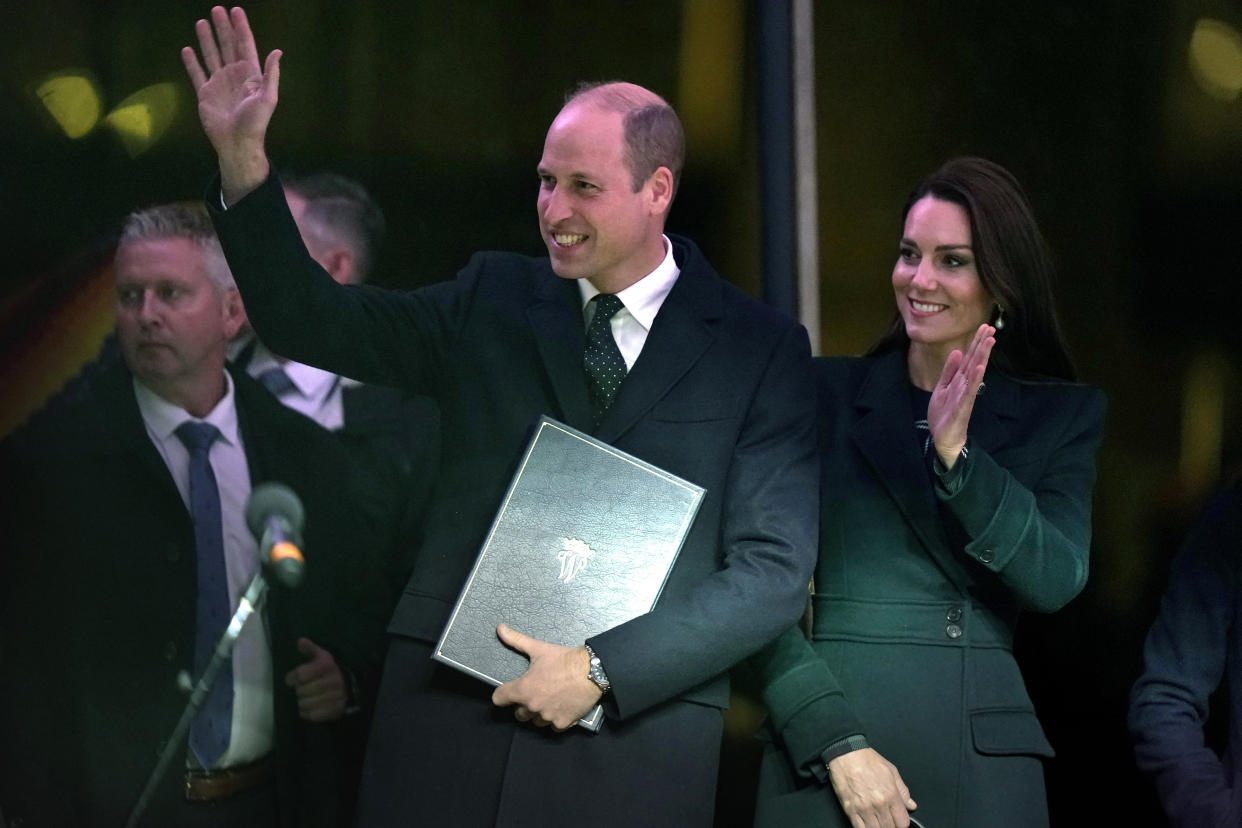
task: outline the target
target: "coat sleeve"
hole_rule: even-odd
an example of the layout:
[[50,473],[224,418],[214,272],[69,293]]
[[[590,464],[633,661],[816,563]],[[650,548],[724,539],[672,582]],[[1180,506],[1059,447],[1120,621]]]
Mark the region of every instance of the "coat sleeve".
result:
[[1237,826],[1242,820],[1237,797],[1220,757],[1205,744],[1204,731],[1211,695],[1221,684],[1229,652],[1236,647],[1234,622],[1238,596],[1237,553],[1242,537],[1242,500],[1237,489],[1213,501],[1192,529],[1173,564],[1171,577],[1156,619],[1145,642],[1143,672],[1132,690],[1128,722],[1139,768],[1155,780],[1157,792],[1172,826]]
[[[742,670],[744,677],[757,688],[760,698],[769,713],[769,726],[798,774],[809,780],[818,776],[813,769],[820,767],[823,753],[828,747],[848,737],[866,734],[863,725],[856,715],[829,664],[816,654],[800,626],[793,626],[747,661]],[[839,410],[838,394],[849,386],[847,360],[819,360],[818,402],[821,457],[832,450],[828,413]],[[832,515],[821,510],[820,521],[832,521]]]
[[[399,292],[366,285],[338,285],[308,253],[290,213],[278,177],[273,173],[261,186],[225,212],[211,196],[205,200],[249,318],[265,345],[282,356],[364,382],[400,387],[433,395],[445,354],[452,350],[452,339],[463,305],[468,301],[456,280],[434,284],[417,291]],[[218,180],[207,192],[218,192]]]
[[746,662],[746,670],[758,679],[761,700],[770,713],[770,728],[777,735],[796,772],[806,778],[819,778],[813,769],[821,766],[823,753],[832,745],[852,736],[865,735],[865,731],[828,664],[816,654],[800,628],[793,627]]
[[626,718],[715,678],[781,634],[801,614],[814,564],[818,519],[818,454],[814,435],[815,415],[808,340],[804,329],[790,324],[771,347],[766,367],[755,387],[732,453],[720,507],[719,568],[696,584],[683,599],[660,604],[653,611],[590,639],[614,680],[610,701],[617,716]]
[[1011,590],[1024,608],[1049,613],[1061,608],[1080,592],[1086,582],[1091,534],[1092,491],[1095,478],[1095,455],[1102,436],[1106,404],[1102,391],[1084,388],[1064,400],[1078,402],[1061,421],[1063,427],[1055,438],[1042,444],[1048,458],[1033,486],[1026,486],[981,448],[972,447],[964,479],[952,495],[937,487],[939,500],[961,525],[969,539],[963,551],[991,571]]

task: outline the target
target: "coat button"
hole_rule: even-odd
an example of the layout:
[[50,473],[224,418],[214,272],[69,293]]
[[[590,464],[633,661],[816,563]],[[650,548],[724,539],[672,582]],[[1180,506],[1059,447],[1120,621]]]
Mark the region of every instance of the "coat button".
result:
[[177,657],[177,647],[175,642],[170,641],[165,644],[163,651],[163,657],[166,662],[171,662]]
[[990,549],[984,549],[979,554],[978,559],[985,564],[989,564],[993,562],[994,558],[994,552]]
[[946,635],[951,639],[957,639],[961,637],[963,633],[962,627],[954,623],[950,623],[945,628]]
[[946,613],[946,620],[953,623],[959,622],[962,617],[962,608],[954,606],[948,609]]

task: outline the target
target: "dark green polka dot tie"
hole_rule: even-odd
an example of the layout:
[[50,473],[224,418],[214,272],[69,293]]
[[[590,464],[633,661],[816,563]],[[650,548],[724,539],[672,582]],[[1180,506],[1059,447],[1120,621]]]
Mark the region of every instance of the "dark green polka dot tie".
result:
[[614,399],[627,371],[625,362],[612,334],[610,321],[615,314],[624,307],[620,299],[614,294],[598,294],[592,300],[597,305],[587,332],[587,342],[584,354],[584,369],[586,373],[595,426],[599,425]]

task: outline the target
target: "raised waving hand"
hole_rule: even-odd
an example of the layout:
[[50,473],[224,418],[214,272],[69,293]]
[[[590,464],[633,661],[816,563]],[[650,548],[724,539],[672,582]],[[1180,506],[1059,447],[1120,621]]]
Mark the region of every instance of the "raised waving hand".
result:
[[995,343],[995,328],[985,323],[979,327],[965,353],[956,350],[951,352],[933,390],[927,413],[928,425],[937,453],[946,467],[953,468],[966,442],[968,426],[976,397],[980,390],[992,348]]
[[261,67],[253,35],[243,8],[235,7],[230,10],[218,6],[211,9],[211,21],[200,19],[195,26],[201,57],[189,46],[182,48],[181,57],[196,92],[200,121],[218,156],[225,201],[232,204],[258,186],[268,176],[269,166],[264,147],[265,134],[278,100],[280,50],[272,50]]

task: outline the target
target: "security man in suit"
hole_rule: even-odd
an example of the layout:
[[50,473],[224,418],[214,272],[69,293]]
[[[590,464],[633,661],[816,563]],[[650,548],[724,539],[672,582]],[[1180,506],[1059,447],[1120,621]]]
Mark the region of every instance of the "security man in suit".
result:
[[374,613],[373,548],[352,484],[353,466],[330,433],[281,405],[244,373],[225,371],[225,349],[243,319],[240,299],[205,211],[198,205],[168,205],[137,212],[127,221],[115,259],[117,334],[123,360],[103,370],[81,398],[33,421],[3,446],[5,553],[0,612],[0,798],[12,826],[120,825],[134,806],[186,703],[186,686],[197,681],[259,563],[259,550],[243,514],[253,486],[270,479],[286,484],[300,497],[306,513],[305,576],[298,590],[272,589],[261,612],[251,615],[140,823],[152,825],[296,826],[345,824],[352,816],[336,798],[334,732],[378,675],[383,619]]
[[[684,138],[677,115],[658,95],[630,83],[585,88],[567,102],[549,129],[539,165],[538,214],[548,258],[478,253],[454,281],[400,294],[363,286],[341,287],[317,267],[304,248],[265,153],[264,134],[277,100],[279,52],[261,65],[245,14],[217,7],[197,28],[201,56],[182,50],[206,132],[218,154],[221,176],[207,200],[256,329],[271,347],[291,357],[363,380],[395,384],[435,396],[442,411],[444,460],[423,548],[389,627],[390,643],[363,782],[360,825],[711,825],[728,668],[795,622],[805,602],[817,531],[817,470],[808,340],[803,328],[724,283],[691,241],[662,232],[682,165]],[[500,640],[531,659],[526,674],[494,690],[429,658],[536,420],[546,414],[706,488],[707,494],[655,609],[571,648],[534,640],[496,619]],[[609,719],[597,735],[571,726],[602,698]]]

